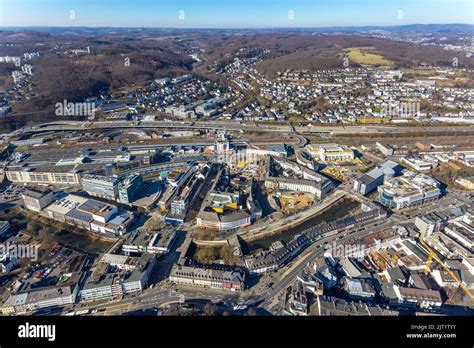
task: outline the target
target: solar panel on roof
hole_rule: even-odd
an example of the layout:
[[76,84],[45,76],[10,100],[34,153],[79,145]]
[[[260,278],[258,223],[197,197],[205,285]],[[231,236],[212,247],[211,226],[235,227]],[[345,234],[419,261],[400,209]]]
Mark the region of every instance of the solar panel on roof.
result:
[[92,214],[77,210],[78,209],[74,209],[67,213],[66,216],[74,219],[83,221],[88,222],[92,221]]
[[99,201],[90,199],[91,200],[88,200],[78,207],[82,210],[89,211],[95,211],[107,205],[108,204]]

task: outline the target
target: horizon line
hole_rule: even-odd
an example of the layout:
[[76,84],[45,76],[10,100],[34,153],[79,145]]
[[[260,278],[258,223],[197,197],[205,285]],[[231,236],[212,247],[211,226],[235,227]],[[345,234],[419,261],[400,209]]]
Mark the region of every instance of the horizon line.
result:
[[202,27],[175,27],[141,26],[108,26],[96,25],[98,26],[80,25],[75,26],[67,25],[12,25],[6,26],[0,25],[0,29],[7,28],[98,28],[105,29],[109,28],[120,29],[157,29],[180,30],[254,30],[258,29],[261,30],[284,29],[323,29],[346,28],[355,28],[378,27],[398,27],[418,25],[459,25],[474,26],[474,23],[453,22],[449,23],[415,23],[399,24],[377,25],[341,25],[313,27],[308,26],[308,27],[303,26],[297,27],[280,27],[276,26],[272,27]]

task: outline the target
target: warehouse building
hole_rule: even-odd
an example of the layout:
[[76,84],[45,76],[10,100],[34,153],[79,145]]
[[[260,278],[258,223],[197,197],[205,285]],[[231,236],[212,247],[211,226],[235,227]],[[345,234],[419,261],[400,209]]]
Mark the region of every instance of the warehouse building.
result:
[[23,204],[25,208],[32,211],[39,212],[44,208],[50,204],[51,204],[54,198],[53,192],[50,190],[46,190],[42,191],[29,189],[23,192],[22,195]]
[[366,195],[376,189],[379,185],[383,184],[385,178],[389,179],[392,178],[399,173],[400,166],[396,163],[389,160],[384,162],[379,166],[364,174],[359,178],[355,180],[354,185],[354,191],[355,191],[363,195]]
[[[82,228],[87,230],[116,236],[125,234],[127,229],[134,220],[133,213],[122,210],[113,205],[95,200],[63,192],[59,192],[56,196],[56,200],[42,208],[39,212],[43,216],[68,224]],[[38,204],[30,204],[31,196],[27,195],[25,207],[34,211],[37,211]]]

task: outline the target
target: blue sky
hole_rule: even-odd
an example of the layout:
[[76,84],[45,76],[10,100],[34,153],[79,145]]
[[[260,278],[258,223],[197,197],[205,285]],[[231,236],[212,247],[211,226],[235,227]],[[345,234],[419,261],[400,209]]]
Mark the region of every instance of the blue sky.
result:
[[[422,23],[474,23],[474,1],[470,0],[15,0],[14,0],[0,0],[0,26],[104,26],[198,28],[246,28],[269,27],[311,27],[377,25],[392,25]],[[73,13],[75,18],[70,18]]]

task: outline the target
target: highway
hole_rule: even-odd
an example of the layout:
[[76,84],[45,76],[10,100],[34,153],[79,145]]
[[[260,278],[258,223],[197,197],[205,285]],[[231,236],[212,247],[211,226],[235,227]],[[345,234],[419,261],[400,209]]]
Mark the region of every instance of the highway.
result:
[[426,133],[435,132],[460,132],[462,133],[474,131],[474,125],[454,126],[456,125],[431,127],[423,126],[405,126],[371,125],[305,126],[295,126],[291,124],[270,124],[262,123],[227,121],[197,121],[193,122],[185,121],[177,121],[173,122],[167,121],[140,122],[122,121],[95,121],[91,122],[58,120],[57,122],[53,122],[45,123],[33,126],[26,126],[9,134],[14,135],[24,132],[30,132],[34,133],[52,131],[69,131],[101,129],[152,128],[166,128],[194,130],[199,129],[228,130],[254,132],[271,132],[309,134],[325,133],[334,135],[339,134],[362,134],[403,133],[422,132]]
[[90,303],[86,303],[86,305],[75,305],[74,308],[69,307],[64,310],[63,314],[70,310],[79,311],[83,311],[87,310],[90,312],[98,310],[94,315],[121,315],[129,312],[152,308],[158,308],[173,303],[196,300],[208,300],[214,303],[225,301],[237,302],[240,294],[224,292],[218,290],[199,288],[182,288],[176,289],[167,282],[161,284],[157,284],[155,288],[151,289],[147,289],[137,294],[124,296],[124,298],[119,300]]
[[126,121],[100,121],[90,122],[84,127],[84,122],[80,121],[59,121],[31,126],[26,126],[14,133],[29,132],[36,133],[40,132],[57,131],[71,131],[84,130],[109,129],[120,129],[133,128],[137,129],[148,128],[167,128],[193,130],[205,129],[220,130],[230,130],[238,131],[242,130],[258,132],[280,132],[291,133],[291,127],[287,126],[253,125],[242,124],[237,122],[219,122],[215,121],[205,122],[173,122],[165,121],[143,122],[142,123]]

